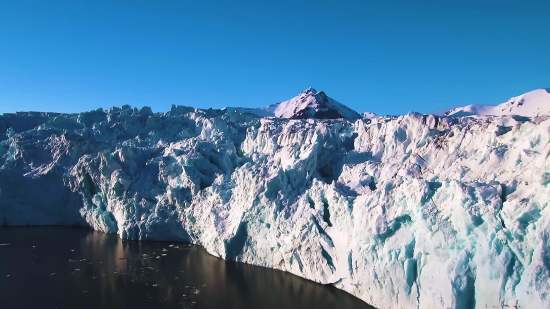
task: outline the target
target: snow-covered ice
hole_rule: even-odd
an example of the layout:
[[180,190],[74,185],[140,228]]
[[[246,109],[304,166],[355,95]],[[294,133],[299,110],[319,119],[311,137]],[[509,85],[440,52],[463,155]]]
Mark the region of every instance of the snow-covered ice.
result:
[[0,116],[0,157],[0,221],[7,225],[84,225],[103,232],[117,233],[121,238],[183,241],[201,245],[214,256],[286,271],[325,284],[332,284],[379,308],[499,308],[504,305],[522,308],[550,308],[550,236],[549,191],[550,119],[546,116],[531,118],[513,116],[443,117],[413,113],[397,117],[362,119],[352,122],[333,120],[262,118],[233,110],[202,110],[174,105],[170,112],[153,114],[150,109],[125,107],[74,114],[19,113]]
[[370,112],[364,112],[362,115],[363,118],[368,119],[376,118],[378,116],[374,113]]
[[542,115],[550,115],[550,89],[543,88],[531,91],[521,95],[514,97],[503,103],[496,106],[475,104],[443,111],[436,114],[458,117],[477,115],[491,115],[495,116],[514,115],[530,117],[534,117]]

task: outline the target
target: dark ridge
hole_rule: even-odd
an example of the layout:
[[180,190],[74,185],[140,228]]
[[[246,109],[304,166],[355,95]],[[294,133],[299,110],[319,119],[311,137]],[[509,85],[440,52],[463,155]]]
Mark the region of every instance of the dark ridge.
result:
[[326,238],[326,240],[332,244],[333,242],[332,238],[328,235],[324,229],[323,230],[316,218],[312,215],[311,217],[313,221],[314,224],[318,230],[319,234]]
[[442,185],[442,183],[440,182],[428,182],[427,184],[428,188],[427,192],[423,195],[422,200],[422,204],[426,203],[431,200],[435,193]]
[[332,227],[332,222],[331,224],[330,218],[329,205],[327,200],[323,198],[322,200],[323,204],[323,221],[328,224],[329,227]]
[[308,194],[307,199],[308,203],[310,208],[313,209],[315,208],[315,204],[314,202]]
[[86,172],[84,176],[84,181],[83,179],[84,185],[87,188],[89,192],[92,197],[99,192],[99,189],[95,183],[92,179],[89,173]]
[[378,235],[379,239],[383,242],[387,239],[395,235],[398,230],[402,227],[402,225],[412,222],[412,220],[410,216],[405,214],[405,215],[400,216],[395,218],[394,220],[389,223],[385,231],[384,231]]
[[512,127],[510,126],[498,126],[498,127],[495,133],[496,136],[500,136],[505,134],[511,131],[512,129]]
[[321,253],[323,257],[327,262],[327,263],[333,272],[334,272],[335,268],[333,261],[333,259],[330,254],[326,251],[324,247],[320,244],[321,252]]
[[247,239],[248,239],[247,222],[241,222],[234,236],[230,239],[225,242],[226,256],[226,260],[236,260],[244,251]]
[[372,177],[372,178],[368,185],[370,190],[373,191],[377,190],[377,188],[376,184],[374,180],[374,177]]
[[349,152],[355,150],[355,146],[354,144],[355,140],[358,136],[358,133],[355,132],[349,137],[344,138],[343,142],[342,140],[342,145],[347,152]]

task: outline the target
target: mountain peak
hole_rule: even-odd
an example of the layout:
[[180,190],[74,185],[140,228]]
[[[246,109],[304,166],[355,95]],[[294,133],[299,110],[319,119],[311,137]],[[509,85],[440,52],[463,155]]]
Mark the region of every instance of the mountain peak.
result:
[[495,106],[489,105],[482,105],[476,104],[455,108],[442,113],[444,115],[457,117],[473,115],[491,115],[495,116],[512,115],[531,117],[535,117],[541,115],[550,115],[550,90],[547,88],[540,88],[515,97],[510,98],[507,102]]
[[[229,108],[230,110],[234,109],[246,113],[250,113],[262,117],[271,117],[297,119],[344,119],[350,121],[355,121],[364,117],[350,108],[326,95],[325,91],[318,91],[311,86],[289,100],[267,106],[263,108]],[[376,116],[369,112],[367,118],[372,118]]]
[[303,119],[315,118],[318,119],[338,119],[342,118],[350,121],[354,121],[361,118],[359,114],[348,107],[327,96],[323,91],[318,92],[315,88],[310,87],[291,99],[277,104],[273,111],[276,117],[282,118]]
[[316,95],[318,92],[312,87],[310,87],[305,90],[301,92],[301,94],[312,95]]

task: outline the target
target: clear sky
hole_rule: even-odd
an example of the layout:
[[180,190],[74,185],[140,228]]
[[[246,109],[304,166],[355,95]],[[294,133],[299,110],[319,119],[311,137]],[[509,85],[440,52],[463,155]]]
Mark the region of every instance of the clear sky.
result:
[[402,114],[411,110],[426,112],[473,103],[498,104],[511,97],[537,88],[550,87],[550,0],[316,0],[171,0],[66,0],[0,0],[0,113],[28,110],[75,112],[128,104],[134,107],[151,106],[154,111],[167,111],[172,104],[219,108],[226,106],[260,107],[288,99],[311,86],[358,111],[370,111],[381,114]]

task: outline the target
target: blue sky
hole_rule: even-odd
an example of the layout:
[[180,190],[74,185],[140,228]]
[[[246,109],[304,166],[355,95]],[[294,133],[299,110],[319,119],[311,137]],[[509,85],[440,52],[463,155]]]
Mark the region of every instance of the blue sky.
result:
[[345,0],[321,1],[297,0],[261,1],[192,0],[156,1],[17,0],[0,2],[0,113],[27,110],[75,112],[128,104],[138,107],[149,105],[156,111],[167,111],[172,104],[219,108],[226,106],[264,106],[288,99],[311,86],[358,111],[370,111],[381,114],[402,114],[411,110],[425,112],[474,103],[495,104],[536,88],[550,87],[550,0],[483,0],[477,1],[433,0]]

